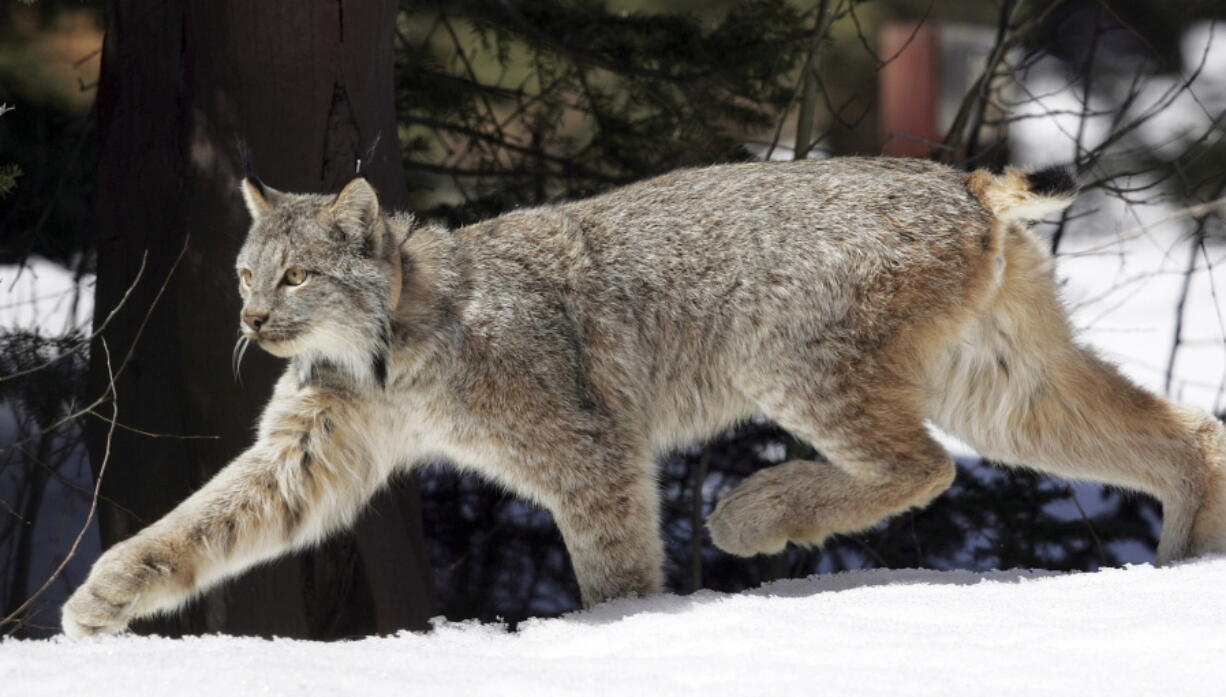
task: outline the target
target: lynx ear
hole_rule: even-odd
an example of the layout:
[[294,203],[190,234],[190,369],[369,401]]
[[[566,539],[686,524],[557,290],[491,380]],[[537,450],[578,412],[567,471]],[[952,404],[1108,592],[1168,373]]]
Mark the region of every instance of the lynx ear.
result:
[[240,187],[248,210],[253,220],[257,220],[267,215],[280,203],[282,196],[280,192],[264,185],[257,177],[252,176],[241,179]]
[[356,240],[365,240],[379,216],[379,204],[376,192],[365,178],[359,177],[349,182],[338,194],[327,210],[347,236]]

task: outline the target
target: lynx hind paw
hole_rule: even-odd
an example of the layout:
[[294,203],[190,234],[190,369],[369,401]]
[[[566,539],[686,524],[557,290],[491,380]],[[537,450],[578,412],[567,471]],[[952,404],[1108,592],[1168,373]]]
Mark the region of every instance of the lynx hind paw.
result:
[[755,472],[721,500],[707,521],[713,543],[726,552],[739,556],[748,557],[760,554],[778,554],[790,542],[807,546],[821,545],[831,532],[817,521],[811,502],[805,502],[803,482],[812,463],[793,461]]
[[776,498],[760,489],[748,487],[752,480],[741,485],[719,502],[707,521],[707,526],[714,544],[723,551],[742,557],[749,557],[759,554],[776,554],[783,550],[789,540],[781,525],[780,502]]

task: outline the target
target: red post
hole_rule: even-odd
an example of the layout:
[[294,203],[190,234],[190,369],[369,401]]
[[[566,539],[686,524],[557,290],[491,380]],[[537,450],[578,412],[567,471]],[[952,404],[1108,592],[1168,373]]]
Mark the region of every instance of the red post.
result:
[[886,24],[879,33],[879,52],[882,59],[889,61],[879,72],[879,98],[878,103],[882,154],[897,156],[929,157],[943,137],[938,128],[938,106],[940,94],[940,46],[938,31],[930,23],[917,27],[915,22]]

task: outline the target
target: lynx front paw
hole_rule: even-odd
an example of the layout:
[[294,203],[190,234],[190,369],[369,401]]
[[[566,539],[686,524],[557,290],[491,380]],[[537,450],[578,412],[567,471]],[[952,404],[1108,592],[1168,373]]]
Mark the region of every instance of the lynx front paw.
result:
[[130,544],[122,544],[105,553],[95,564],[86,580],[69,599],[62,609],[62,629],[67,636],[74,638],[117,633],[126,629],[147,596],[153,581],[167,572],[166,567],[155,560],[153,555],[144,553]]

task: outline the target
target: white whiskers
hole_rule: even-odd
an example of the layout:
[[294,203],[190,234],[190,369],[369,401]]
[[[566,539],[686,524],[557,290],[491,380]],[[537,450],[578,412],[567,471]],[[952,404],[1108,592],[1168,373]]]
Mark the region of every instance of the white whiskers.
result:
[[240,334],[236,342],[232,352],[232,371],[234,378],[240,386],[242,385],[241,374],[241,364],[247,350],[251,342],[247,337]]

